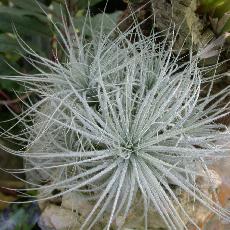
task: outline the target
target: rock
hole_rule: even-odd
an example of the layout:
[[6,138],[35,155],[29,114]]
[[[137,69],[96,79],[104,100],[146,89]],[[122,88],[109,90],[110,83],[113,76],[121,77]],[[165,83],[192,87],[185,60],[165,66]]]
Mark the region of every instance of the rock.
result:
[[59,206],[51,204],[47,204],[49,205],[44,209],[38,223],[39,227],[43,230],[68,230],[72,229],[75,230],[80,228],[80,225],[77,219],[77,214],[72,211],[68,209],[65,209]]
[[[44,230],[60,230],[71,229],[75,230],[79,229],[82,224],[93,207],[93,203],[89,202],[82,194],[76,192],[72,192],[62,197],[62,204],[59,206],[53,204],[47,203],[39,222],[40,227]],[[133,230],[144,230],[144,211],[143,202],[140,193],[138,193],[134,202],[133,206],[128,215],[125,221],[122,216],[118,216],[112,224],[112,229]],[[185,192],[177,188],[175,191],[179,201],[186,211],[189,216],[197,223],[201,226],[206,223],[212,212],[206,208],[198,201],[192,198]],[[197,177],[197,184],[203,192],[207,194],[208,197],[212,198],[213,189],[217,191],[222,182],[218,173],[213,170],[208,170],[209,177]],[[151,230],[155,230],[159,229],[166,230],[167,228],[164,222],[158,213],[154,208],[149,208],[148,229]],[[93,228],[97,230],[103,229],[106,225],[110,215],[110,212],[104,214],[102,220]],[[175,203],[175,208],[181,216],[183,221],[188,224],[189,220],[187,216],[184,215],[179,206]]]
[[86,218],[89,212],[92,210],[93,206],[93,205],[90,204],[83,195],[80,194],[75,192],[71,192],[73,193],[69,193],[63,196],[62,201],[62,207],[70,210],[74,210],[80,216]]
[[198,177],[197,180],[196,180],[199,187],[203,192],[207,193],[212,192],[209,190],[215,190],[221,186],[222,182],[220,175],[215,171],[213,170],[207,170],[206,175]]

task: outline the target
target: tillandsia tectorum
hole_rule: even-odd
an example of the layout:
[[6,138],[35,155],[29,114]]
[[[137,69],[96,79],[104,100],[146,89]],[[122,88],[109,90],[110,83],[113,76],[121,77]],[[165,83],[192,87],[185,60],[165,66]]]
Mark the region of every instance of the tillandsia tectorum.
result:
[[[211,94],[212,82],[217,76],[202,78],[212,67],[198,67],[201,51],[194,55],[191,50],[186,60],[182,62],[179,54],[173,53],[173,44],[177,35],[170,29],[162,33],[153,33],[147,37],[142,34],[139,23],[135,23],[129,30],[121,32],[118,25],[110,33],[104,34],[102,21],[101,30],[92,32],[92,39],[86,39],[73,30],[73,25],[69,27],[64,23],[61,28],[54,23],[65,57],[65,61],[53,60],[40,56],[18,37],[20,43],[28,55],[27,60],[40,73],[15,76],[1,76],[1,77],[25,83],[28,92],[32,91],[41,97],[37,103],[24,102],[25,111],[16,118],[26,127],[16,138],[26,144],[20,151],[7,150],[24,158],[26,168],[20,172],[28,173],[28,191],[36,189],[39,193],[37,200],[50,199],[71,192],[77,192],[82,194],[95,205],[81,225],[81,229],[92,229],[99,220],[107,213],[108,217],[105,228],[110,229],[117,217],[122,216],[124,221],[133,207],[135,198],[141,197],[143,203],[144,229],[148,227],[148,210],[151,206],[157,211],[169,229],[187,229],[182,217],[184,216],[198,229],[196,222],[188,214],[179,200],[174,190],[174,186],[180,188],[224,220],[229,222],[230,212],[219,205],[217,201],[210,198],[196,185],[197,176],[209,177],[208,166],[214,161],[230,155],[227,146],[215,144],[220,139],[228,139],[230,135],[223,125],[214,122],[228,113],[228,104],[220,106],[230,93],[229,87],[216,94]],[[205,96],[200,97],[202,84],[210,82],[210,87]],[[2,136],[10,136],[10,130],[5,130]],[[53,195],[52,190],[59,190],[60,193]]]

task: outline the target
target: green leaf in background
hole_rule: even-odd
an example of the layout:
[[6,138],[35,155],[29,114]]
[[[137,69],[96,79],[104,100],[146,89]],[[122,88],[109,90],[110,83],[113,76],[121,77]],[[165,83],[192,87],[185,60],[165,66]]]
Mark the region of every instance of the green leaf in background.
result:
[[[76,4],[78,9],[85,9],[89,6],[93,6],[98,3],[104,1],[102,0],[72,0],[72,4]],[[65,0],[53,0],[56,2],[60,3],[65,4]],[[14,0],[16,1],[18,0]]]
[[1,6],[0,9],[0,13],[7,13],[11,15],[22,16],[33,16],[40,20],[41,21],[47,23],[48,21],[47,16],[44,15],[30,10],[27,10],[16,8],[5,6]]
[[226,32],[230,32],[230,0],[200,0],[201,8],[201,12],[202,12],[208,15],[209,18],[212,23],[213,28],[216,33],[219,34]]
[[26,10],[29,12],[29,11],[34,13],[37,12],[35,13],[40,13],[40,14],[42,13],[42,9],[46,11],[46,12],[50,12],[51,11],[46,5],[41,2],[39,2],[35,0],[11,0],[11,1],[16,7],[20,7],[21,9]]
[[36,18],[34,17],[20,16],[12,14],[4,13],[0,13],[0,19],[1,17],[0,24],[0,31],[3,32],[8,32],[12,33],[13,31],[13,25],[15,25],[16,29],[20,35],[29,35],[34,36],[38,35],[50,37],[51,36],[51,32],[45,23],[43,23]]
[[16,40],[12,34],[11,35],[7,34],[0,34],[0,52],[10,52],[18,50],[18,44]]
[[229,0],[225,0],[221,3],[223,4],[218,5],[215,10],[214,16],[219,18],[223,16],[224,14],[228,12],[229,14],[230,12],[230,2]]
[[[117,12],[110,14],[102,13],[104,14],[98,14],[95,16],[89,19],[83,16],[82,16],[78,18],[74,18],[74,24],[77,30],[79,30],[81,33],[83,30],[83,26],[84,28],[84,35],[89,36],[93,35],[92,34],[92,32],[90,29],[90,24],[91,24],[92,27],[94,31],[100,31],[102,23],[103,21],[103,32],[105,33],[109,33],[116,25],[117,20],[121,12],[117,11]],[[89,25],[89,21],[90,23]]]
[[103,0],[87,0],[89,1],[85,0],[75,0],[76,3],[79,8],[82,9],[89,7],[87,6],[92,6],[102,1]]
[[0,89],[3,90],[1,89],[6,90],[10,90],[8,91],[12,90],[17,91],[22,89],[22,87],[20,85],[13,81],[7,80],[1,80],[0,83]]
[[200,0],[200,2],[203,8],[206,13],[210,13],[213,17],[216,17],[221,18],[226,12],[230,12],[230,1],[228,0]]
[[7,5],[8,4],[8,0],[0,0],[0,3]]
[[222,30],[222,32],[230,32],[230,16],[227,22],[226,22]]
[[[18,91],[22,90],[22,86],[20,85],[14,81],[6,80],[0,80],[0,90],[4,90],[11,91],[13,90]],[[0,57],[0,71],[1,75],[15,75],[15,70],[13,69],[7,64],[5,59]],[[15,57],[11,57],[10,61],[9,59],[8,61],[10,65],[16,69],[18,69],[20,68],[16,61],[13,61],[13,59],[19,59],[19,57],[17,54]]]
[[207,7],[215,7],[219,5],[224,4],[222,3],[226,1],[224,0],[200,0],[201,4],[206,6]]
[[[10,64],[13,68],[17,68],[15,69],[19,68],[18,64],[16,64],[16,61],[19,57],[17,55],[17,57],[13,57],[9,60],[8,60],[5,58],[0,56],[0,71],[1,75],[6,75],[15,74],[15,70],[14,70],[9,66]],[[13,58],[17,59],[16,60],[12,60]],[[7,63],[9,63],[9,65],[8,65]]]

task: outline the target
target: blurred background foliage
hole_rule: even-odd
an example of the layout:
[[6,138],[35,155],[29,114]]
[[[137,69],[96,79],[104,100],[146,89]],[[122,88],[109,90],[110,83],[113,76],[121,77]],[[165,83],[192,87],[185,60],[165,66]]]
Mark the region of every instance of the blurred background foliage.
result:
[[[24,41],[39,54],[45,56],[50,57],[52,50],[54,44],[52,42],[55,35],[49,20],[50,17],[57,23],[61,21],[61,11],[65,14],[65,1],[59,0],[41,0],[37,2],[32,0],[0,0],[0,67],[0,73],[3,75],[15,74],[15,71],[8,65],[10,65],[14,68],[23,72],[28,72],[32,71],[27,63],[26,63],[21,54],[24,54],[17,41],[14,28]],[[88,6],[87,0],[72,0],[70,1],[66,1],[67,6],[72,16],[75,17],[83,16],[85,11],[88,7],[92,7],[96,4],[100,2],[100,0],[91,0]],[[14,83],[6,80],[0,80],[0,89],[8,90],[15,89],[23,89]],[[79,20],[79,22],[83,22],[83,20]]]
[[[16,75],[19,73],[33,73],[35,71],[27,61],[25,57],[28,56],[20,45],[19,46],[18,36],[35,51],[42,56],[52,59],[57,45],[56,34],[50,19],[52,19],[56,24],[61,23],[63,19],[62,16],[68,20],[66,8],[68,8],[76,27],[76,30],[80,31],[85,20],[85,15],[88,9],[90,8],[92,16],[92,23],[95,28],[100,25],[100,16],[105,7],[106,3],[108,5],[106,10],[111,18],[115,21],[119,11],[125,8],[127,4],[120,0],[111,0],[107,2],[106,0],[42,0],[0,0],[0,75]],[[1,122],[11,118],[12,116],[9,109],[16,113],[20,113],[21,99],[25,99],[27,95],[24,92],[23,84],[19,84],[15,82],[6,80],[0,80],[0,128],[7,128],[7,126],[12,125],[12,122],[4,123]],[[85,35],[90,37],[90,31],[85,30]],[[111,27],[111,23],[107,23],[106,26]]]
[[199,9],[201,14],[207,14],[210,19],[212,23],[213,29],[214,29],[216,33],[220,34],[226,32],[230,32],[230,1],[228,0],[200,0],[200,7]]

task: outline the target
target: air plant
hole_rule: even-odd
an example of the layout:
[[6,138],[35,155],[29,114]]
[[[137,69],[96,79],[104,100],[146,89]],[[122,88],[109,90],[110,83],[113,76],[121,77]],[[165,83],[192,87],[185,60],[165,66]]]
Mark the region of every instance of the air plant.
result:
[[[229,156],[229,148],[215,143],[219,140],[228,139],[230,135],[225,126],[217,123],[217,120],[229,113],[228,104],[220,105],[230,93],[229,87],[216,94],[211,94],[213,80],[219,76],[202,77],[216,67],[199,67],[199,61],[204,49],[195,54],[191,50],[188,56],[181,59],[180,52],[172,52],[177,33],[172,29],[162,32],[153,32],[148,38],[141,33],[140,23],[136,23],[126,31],[120,31],[118,24],[110,33],[104,34],[102,19],[101,30],[95,31],[87,24],[92,31],[92,39],[84,39],[84,31],[79,35],[74,29],[73,25],[67,26],[64,21],[61,27],[53,23],[58,34],[60,46],[65,54],[65,61],[60,61],[57,57],[53,60],[40,56],[18,36],[19,43],[28,54],[26,58],[39,73],[35,74],[19,74],[19,76],[0,76],[2,77],[24,83],[28,92],[32,91],[41,97],[36,103],[29,100],[24,103],[25,110],[16,118],[26,128],[15,138],[25,144],[20,151],[7,150],[24,158],[26,168],[18,172],[25,172],[28,176],[26,191],[38,190],[37,200],[51,199],[72,192],[83,194],[94,205],[80,229],[92,229],[105,213],[110,213],[105,228],[110,229],[115,219],[120,215],[125,220],[133,206],[137,196],[143,200],[144,214],[144,228],[148,228],[148,213],[149,207],[155,208],[169,229],[188,229],[181,216],[185,216],[198,229],[196,222],[188,214],[180,202],[173,187],[180,188],[224,220],[229,222],[230,212],[222,208],[218,202],[207,196],[197,185],[196,180],[197,176],[209,177],[208,167],[213,161]],[[205,96],[200,96],[205,84],[208,88],[208,81],[210,85]],[[11,138],[10,129],[1,134]],[[55,190],[60,193],[51,193]]]

